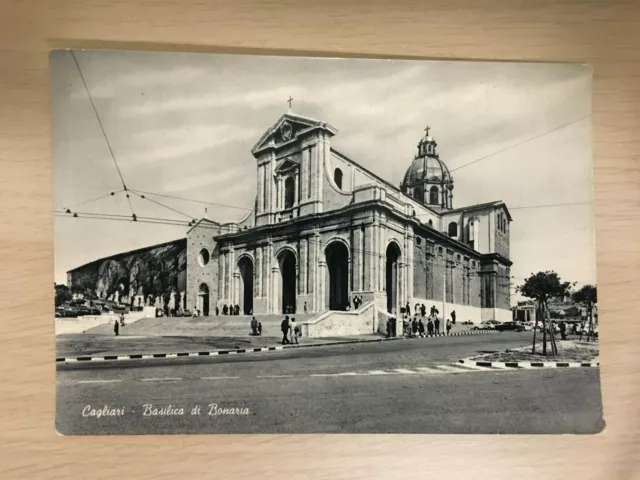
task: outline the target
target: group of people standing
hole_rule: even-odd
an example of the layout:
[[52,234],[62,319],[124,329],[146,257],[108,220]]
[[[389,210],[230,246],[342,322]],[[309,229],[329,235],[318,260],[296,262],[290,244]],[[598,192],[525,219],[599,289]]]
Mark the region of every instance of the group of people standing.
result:
[[[451,311],[451,317],[445,321],[441,332],[441,321],[438,316],[439,312],[435,306],[431,306],[430,313],[425,323],[422,321],[426,314],[426,309],[425,305],[416,304],[414,311],[416,316],[411,317],[411,309],[408,302],[404,308],[403,327],[403,334],[408,337],[421,337],[444,334],[450,334],[452,327],[455,322],[456,315],[455,311]],[[397,336],[396,325],[397,321],[395,317],[390,317],[387,322],[387,338]]]
[[301,335],[301,330],[299,326],[296,322],[294,318],[289,319],[289,316],[285,316],[285,317],[281,324],[281,330],[283,334],[282,344],[289,344],[293,343],[298,344],[298,339]]
[[[229,305],[224,304],[222,308],[222,315],[240,315],[240,307],[238,304],[234,305]],[[220,313],[220,309],[216,306],[215,311],[217,317]],[[248,313],[252,315],[252,311]]]

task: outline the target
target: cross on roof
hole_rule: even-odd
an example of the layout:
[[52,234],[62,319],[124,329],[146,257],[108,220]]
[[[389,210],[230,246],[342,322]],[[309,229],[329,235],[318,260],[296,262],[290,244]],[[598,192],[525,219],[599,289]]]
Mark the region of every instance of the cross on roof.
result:
[[287,101],[289,105],[289,109],[291,109],[292,103],[292,102],[294,99],[290,96],[288,100]]
[[427,125],[425,129],[426,134],[427,136],[429,135],[429,131],[431,127]]

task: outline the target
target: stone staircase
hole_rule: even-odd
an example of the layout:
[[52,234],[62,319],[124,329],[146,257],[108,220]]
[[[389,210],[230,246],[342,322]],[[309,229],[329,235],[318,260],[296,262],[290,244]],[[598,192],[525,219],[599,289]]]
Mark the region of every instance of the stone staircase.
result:
[[[144,318],[119,330],[121,335],[160,336],[205,336],[228,337],[240,337],[249,336],[251,332],[250,324],[252,316],[243,315],[235,316],[221,316],[195,317],[170,317]],[[256,319],[262,323],[262,337],[281,337],[280,326],[285,314],[270,314],[268,315],[255,315]],[[87,333],[96,334],[106,334],[113,335],[113,324],[97,326],[85,332]],[[289,318],[294,317],[299,325],[319,315],[315,314],[289,314]]]

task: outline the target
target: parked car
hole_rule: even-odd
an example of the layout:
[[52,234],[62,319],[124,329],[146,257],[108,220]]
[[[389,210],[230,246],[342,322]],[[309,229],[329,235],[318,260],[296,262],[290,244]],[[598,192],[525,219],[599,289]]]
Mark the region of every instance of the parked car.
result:
[[190,310],[186,309],[185,308],[182,312],[182,316],[184,317],[188,317],[192,316],[192,312]]
[[519,324],[515,322],[504,322],[504,323],[497,325],[495,325],[494,329],[501,332],[504,331],[512,331],[521,332],[525,331],[524,326]]
[[461,322],[461,325],[474,325],[474,323],[470,320],[465,321]]
[[491,330],[495,329],[495,323],[491,323],[495,321],[483,321],[479,326],[475,326],[471,329],[474,330]]

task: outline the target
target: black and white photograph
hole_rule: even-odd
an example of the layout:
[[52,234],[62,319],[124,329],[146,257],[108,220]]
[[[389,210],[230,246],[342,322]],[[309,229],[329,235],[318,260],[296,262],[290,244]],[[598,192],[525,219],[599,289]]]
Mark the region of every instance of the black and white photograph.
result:
[[128,435],[282,433],[571,434],[597,434],[605,428],[600,385],[599,334],[593,204],[591,127],[592,69],[580,64],[346,58],[93,50],[55,50],[50,55],[54,238],[56,429],[61,435]]

